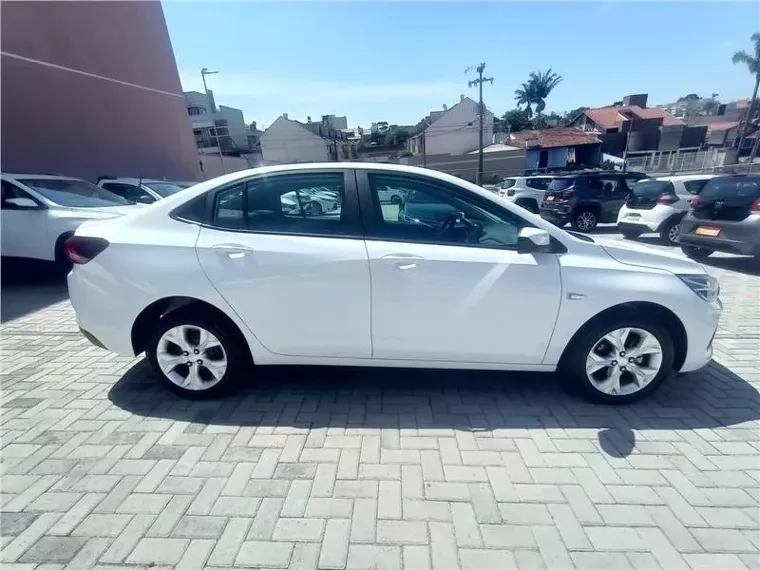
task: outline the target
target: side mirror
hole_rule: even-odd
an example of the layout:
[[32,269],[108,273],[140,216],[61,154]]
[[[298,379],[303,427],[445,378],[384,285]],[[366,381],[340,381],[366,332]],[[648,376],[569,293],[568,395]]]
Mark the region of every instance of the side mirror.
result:
[[549,252],[551,245],[551,238],[549,233],[545,230],[527,227],[520,230],[517,243],[517,252],[521,254],[526,254],[544,252]]
[[144,204],[151,204],[155,202],[155,200],[152,196],[146,195],[140,195],[136,200],[137,203]]
[[41,209],[39,205],[33,200],[29,198],[23,197],[18,197],[16,198],[9,198],[3,201],[5,205],[10,205],[18,209]]

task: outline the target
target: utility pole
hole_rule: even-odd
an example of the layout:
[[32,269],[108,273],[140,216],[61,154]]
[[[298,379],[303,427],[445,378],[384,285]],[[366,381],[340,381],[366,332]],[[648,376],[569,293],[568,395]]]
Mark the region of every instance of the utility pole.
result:
[[482,185],[483,179],[483,146],[484,124],[484,117],[485,109],[483,101],[483,83],[486,82],[493,84],[493,78],[484,78],[483,74],[486,64],[482,63],[476,67],[478,75],[477,79],[469,81],[468,84],[471,87],[478,85],[479,89],[479,138],[478,161],[478,168],[476,182],[478,185]]

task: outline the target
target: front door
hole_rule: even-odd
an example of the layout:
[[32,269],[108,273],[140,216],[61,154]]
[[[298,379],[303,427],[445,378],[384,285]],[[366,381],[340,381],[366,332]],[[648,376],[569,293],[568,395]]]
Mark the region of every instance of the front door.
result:
[[[48,260],[54,260],[54,249],[48,236],[48,210],[42,204],[16,185],[6,180],[2,180],[2,196],[0,200],[0,216],[2,256]],[[38,204],[38,208],[18,206],[6,200],[14,198],[24,198],[32,200]]]
[[601,182],[603,190],[602,211],[602,218],[599,222],[613,223],[617,221],[617,217],[620,210],[624,204],[628,191],[625,181],[622,178],[614,177],[602,178]]
[[333,171],[306,172],[257,176],[216,191],[210,221],[200,232],[196,247],[201,265],[214,286],[267,350],[280,355],[323,357],[368,358],[371,352],[370,329],[370,295],[369,267],[364,242],[360,234],[354,172],[337,169]]
[[[520,217],[484,199],[477,199],[448,184],[413,175],[359,173],[363,213],[374,212],[365,218],[372,282],[372,324],[373,358],[517,364],[540,364],[550,340],[561,300],[560,268],[556,254],[520,254],[515,251],[519,229],[531,225]],[[405,189],[404,205],[401,209],[378,203],[377,189],[386,185]]]

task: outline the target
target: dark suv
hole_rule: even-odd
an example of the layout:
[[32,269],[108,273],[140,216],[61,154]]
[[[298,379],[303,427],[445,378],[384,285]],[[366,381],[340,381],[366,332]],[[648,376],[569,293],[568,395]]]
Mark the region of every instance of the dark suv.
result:
[[575,230],[585,232],[593,230],[598,223],[613,223],[617,221],[618,212],[623,205],[632,185],[639,180],[647,178],[643,173],[595,172],[558,177],[550,182],[546,196],[538,209],[541,217],[559,226],[570,222]]
[[682,221],[677,239],[686,255],[695,259],[704,259],[715,251],[719,251],[760,258],[760,175],[734,175],[712,178],[691,202],[689,212]]

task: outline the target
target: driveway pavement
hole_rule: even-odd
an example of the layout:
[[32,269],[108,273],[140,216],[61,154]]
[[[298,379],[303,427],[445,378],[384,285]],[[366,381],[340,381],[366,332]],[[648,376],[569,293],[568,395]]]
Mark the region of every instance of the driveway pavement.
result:
[[562,379],[549,375],[463,372],[285,368],[252,371],[252,386],[233,398],[202,403],[180,400],[157,386],[142,360],[117,357],[90,345],[79,334],[62,284],[16,284],[3,288],[2,361],[2,504],[0,560],[4,569],[228,568],[233,567],[354,569],[623,568],[760,568],[760,432],[760,277],[748,273],[747,263],[718,257],[711,271],[720,278],[726,310],[715,343],[715,361],[702,371],[674,378],[646,402],[627,407],[595,407],[562,390]]

